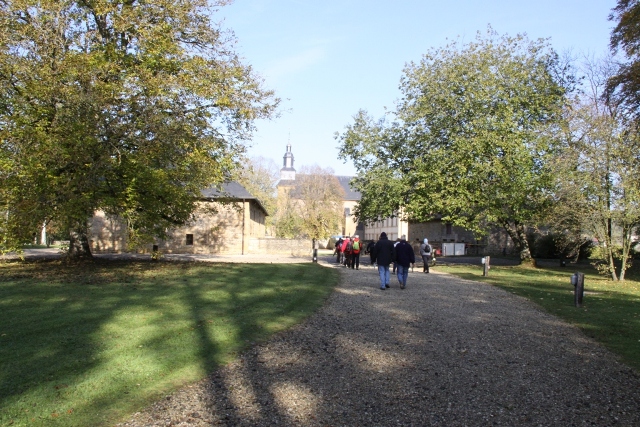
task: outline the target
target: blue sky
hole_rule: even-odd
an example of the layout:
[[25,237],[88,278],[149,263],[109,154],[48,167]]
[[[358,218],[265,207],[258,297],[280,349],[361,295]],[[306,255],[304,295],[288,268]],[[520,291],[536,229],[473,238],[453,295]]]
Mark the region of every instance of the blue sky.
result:
[[265,86],[276,91],[277,96],[283,99],[281,116],[271,121],[260,121],[248,150],[249,155],[271,158],[281,167],[287,143],[291,143],[297,169],[304,165],[331,168],[339,175],[355,175],[353,166],[338,159],[338,145],[334,137],[335,132],[342,132],[359,109],[364,109],[377,118],[384,115],[386,108],[392,111],[399,96],[398,86],[404,65],[412,61],[417,62],[429,48],[443,46],[450,40],[459,38],[464,42],[473,40],[478,31],[485,32],[489,24],[499,35],[525,33],[532,39],[549,38],[554,49],[560,53],[570,50],[576,55],[588,54],[600,56],[607,52],[612,23],[607,18],[616,0],[532,0],[490,1],[455,0],[445,1],[373,0],[236,0],[233,4],[220,8],[213,20],[223,20],[223,27],[232,29],[238,38],[237,51],[265,80]]

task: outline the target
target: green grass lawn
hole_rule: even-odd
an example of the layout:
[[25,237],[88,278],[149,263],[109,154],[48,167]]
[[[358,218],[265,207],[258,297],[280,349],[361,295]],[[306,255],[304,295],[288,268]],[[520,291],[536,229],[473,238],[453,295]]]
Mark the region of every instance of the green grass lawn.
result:
[[190,382],[200,379],[220,365],[228,362],[245,348],[299,322],[322,305],[338,280],[337,271],[312,264],[235,264],[115,262],[103,261],[70,266],[56,262],[40,263],[0,263],[0,426],[90,426],[110,425],[158,398]]
[[[467,279],[490,283],[532,301],[547,311],[580,328],[589,336],[595,339],[619,355],[629,365],[640,371],[640,281],[628,280],[624,282],[614,282],[600,275],[589,265],[571,265],[561,268],[505,267],[492,266],[488,277],[482,277],[482,267],[474,266],[450,265],[437,267],[437,269]],[[573,287],[570,280],[571,275],[577,271],[585,273],[585,294],[582,308],[576,308],[574,304]],[[631,277],[637,277],[636,272],[630,272]]]

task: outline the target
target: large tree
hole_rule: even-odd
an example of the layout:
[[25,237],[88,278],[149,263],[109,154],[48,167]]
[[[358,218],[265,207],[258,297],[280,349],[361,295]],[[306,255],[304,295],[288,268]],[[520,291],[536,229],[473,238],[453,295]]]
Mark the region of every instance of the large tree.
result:
[[278,101],[233,51],[233,35],[210,22],[213,11],[228,1],[186,0],[0,0],[0,201],[3,211],[0,226],[5,247],[11,247],[46,222],[55,221],[69,230],[72,240],[71,253],[88,254],[87,221],[98,208],[127,220],[132,241],[144,241],[190,219],[200,190],[229,178],[244,148],[243,141],[250,136],[255,119],[271,116]]
[[344,219],[343,203],[345,195],[342,187],[331,169],[324,169],[318,166],[302,167],[295,180],[295,186],[281,195],[276,218],[276,226],[278,235],[284,237],[303,237],[312,238],[314,245],[318,240],[327,238],[341,229]]
[[587,59],[582,67],[585,84],[581,96],[577,97],[568,111],[566,147],[556,161],[556,176],[559,184],[555,194],[556,200],[550,222],[558,231],[564,231],[567,224],[574,224],[583,232],[598,239],[601,262],[598,266],[614,280],[624,280],[626,269],[630,266],[633,238],[640,225],[640,139],[635,123],[625,114],[629,111],[603,96],[606,84],[618,70],[611,57],[599,60]]
[[295,194],[298,199],[297,211],[301,218],[301,228],[302,234],[312,239],[314,243],[321,239],[327,238],[340,229],[344,220],[343,204],[345,193],[332,169],[325,169],[315,166],[307,168],[302,168],[297,178]]
[[266,224],[269,229],[273,224],[273,217],[276,211],[277,203],[276,185],[279,179],[279,170],[278,166],[273,160],[262,157],[245,158],[241,168],[238,169],[236,179],[254,196],[258,198],[269,214]]
[[531,258],[525,232],[536,212],[547,202],[551,180],[547,159],[555,150],[552,130],[561,120],[567,82],[557,56],[544,40],[532,41],[523,36],[499,38],[490,28],[485,38],[479,34],[475,41],[465,44],[454,42],[443,48],[432,49],[417,63],[410,63],[405,68],[400,87],[402,93],[393,122],[375,121],[362,111],[344,133],[337,136],[341,145],[341,158],[352,160],[358,171],[354,186],[364,194],[356,213],[360,220],[375,220],[399,211],[411,220],[426,221],[439,214],[446,220],[480,233],[492,224],[500,225],[507,231],[523,259]]

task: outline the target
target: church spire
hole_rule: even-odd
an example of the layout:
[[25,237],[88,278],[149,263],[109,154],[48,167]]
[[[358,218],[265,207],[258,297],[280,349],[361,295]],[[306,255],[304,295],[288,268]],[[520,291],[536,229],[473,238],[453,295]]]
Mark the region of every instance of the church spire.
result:
[[294,157],[291,150],[291,145],[289,142],[286,147],[286,152],[283,158],[283,167],[280,171],[280,180],[295,180],[295,174],[296,172],[294,168]]

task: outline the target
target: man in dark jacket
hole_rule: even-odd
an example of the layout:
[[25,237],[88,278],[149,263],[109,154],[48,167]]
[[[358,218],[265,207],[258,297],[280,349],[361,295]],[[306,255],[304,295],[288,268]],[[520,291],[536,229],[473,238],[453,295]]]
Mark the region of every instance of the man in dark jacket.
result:
[[395,260],[395,251],[394,244],[387,237],[386,233],[382,232],[378,241],[375,245],[373,251],[372,262],[377,263],[380,279],[380,285],[382,291],[389,287],[390,277],[389,265]]
[[414,251],[411,245],[407,243],[405,235],[402,235],[400,242],[395,246],[396,254],[397,276],[401,289],[405,289],[407,281],[410,264],[415,264],[415,256]]

